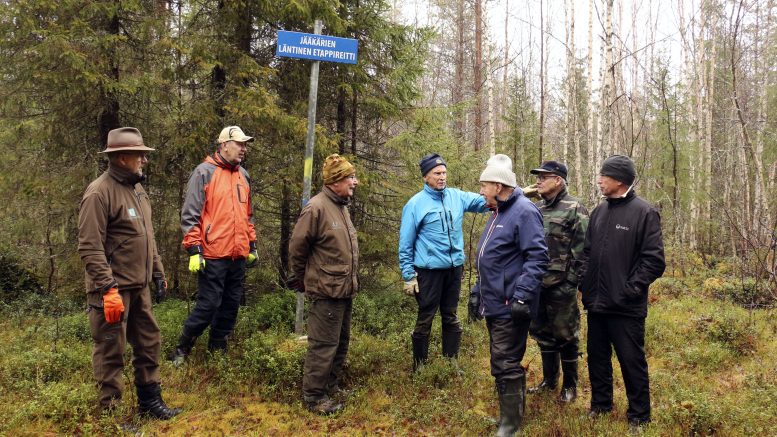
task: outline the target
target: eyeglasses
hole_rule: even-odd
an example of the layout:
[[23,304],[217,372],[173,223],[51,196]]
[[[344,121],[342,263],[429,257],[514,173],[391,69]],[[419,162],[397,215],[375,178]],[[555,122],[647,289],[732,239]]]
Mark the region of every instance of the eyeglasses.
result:
[[548,179],[554,178],[559,176],[553,175],[538,175],[537,177],[537,181],[541,183]]

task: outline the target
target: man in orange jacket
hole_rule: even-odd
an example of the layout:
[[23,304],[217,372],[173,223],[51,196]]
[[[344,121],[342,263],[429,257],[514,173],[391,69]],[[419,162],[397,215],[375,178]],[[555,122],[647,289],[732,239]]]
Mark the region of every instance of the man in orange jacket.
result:
[[189,255],[189,271],[198,274],[198,290],[196,306],[185,322],[176,350],[171,354],[170,359],[179,365],[189,355],[196,339],[210,326],[208,349],[212,351],[226,351],[227,339],[235,325],[242,293],[246,267],[253,266],[257,261],[255,229],[253,223],[250,181],[247,171],[240,165],[245,157],[247,143],[252,142],[253,138],[245,135],[239,126],[228,126],[223,129],[218,138],[218,149],[197,167],[190,177],[181,216],[181,225],[184,236],[183,245]]

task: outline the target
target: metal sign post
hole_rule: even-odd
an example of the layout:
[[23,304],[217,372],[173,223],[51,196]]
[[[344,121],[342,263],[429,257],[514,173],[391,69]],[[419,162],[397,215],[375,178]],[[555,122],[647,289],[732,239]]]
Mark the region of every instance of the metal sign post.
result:
[[[314,25],[314,34],[287,31],[279,30],[276,48],[276,56],[315,60],[311,67],[307,131],[305,150],[302,207],[306,205],[310,199],[312,180],[314,144],[315,142],[315,129],[319,67],[320,61],[356,64],[357,60],[358,40],[354,39],[334,37],[321,35],[322,27],[322,21],[317,19]],[[295,320],[295,334],[302,335],[304,328],[304,293],[297,293]]]

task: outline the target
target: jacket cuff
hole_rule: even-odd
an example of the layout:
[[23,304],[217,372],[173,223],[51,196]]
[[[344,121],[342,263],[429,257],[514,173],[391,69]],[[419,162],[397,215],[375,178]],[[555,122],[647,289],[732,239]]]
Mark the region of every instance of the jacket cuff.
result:
[[250,252],[256,251],[256,241],[253,241],[249,243],[249,252]]
[[118,288],[118,283],[114,280],[109,283],[101,287],[97,288],[96,292],[97,291],[103,294],[107,293],[110,289],[114,288]]
[[192,246],[186,249],[189,256],[192,256],[198,254],[202,254],[202,247],[199,245],[194,245],[196,246]]

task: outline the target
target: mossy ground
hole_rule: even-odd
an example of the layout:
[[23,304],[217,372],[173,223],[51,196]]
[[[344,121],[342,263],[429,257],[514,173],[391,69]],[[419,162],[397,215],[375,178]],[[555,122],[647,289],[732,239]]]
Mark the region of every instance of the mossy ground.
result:
[[[172,421],[160,422],[135,418],[135,392],[126,389],[122,405],[110,414],[98,415],[94,407],[96,396],[91,373],[91,339],[83,311],[55,318],[14,313],[0,321],[0,433],[11,435],[73,434],[78,435],[137,433],[149,435],[490,435],[495,429],[493,417],[498,415],[497,399],[489,369],[488,336],[484,323],[465,324],[460,357],[456,363],[440,357],[439,318],[435,321],[430,363],[411,375],[409,334],[413,326],[415,302],[397,292],[364,292],[355,302],[352,340],[345,371],[343,400],[348,407],[335,417],[320,417],[305,411],[299,397],[305,345],[291,334],[294,296],[287,294],[267,294],[244,306],[227,355],[205,353],[203,339],[199,341],[190,360],[180,369],[165,361],[162,365],[163,395],[169,405],[183,407],[184,412]],[[682,281],[670,275],[654,285],[646,331],[646,345],[650,369],[653,421],[642,434],[661,436],[688,435],[777,435],[777,322],[772,309],[745,310],[733,303],[715,298],[693,288],[702,281]],[[572,405],[560,406],[552,395],[528,396],[524,434],[535,436],[623,435],[627,433],[625,392],[615,360],[615,412],[593,421],[586,416],[590,395],[585,358],[581,362],[579,399]],[[171,300],[154,307],[163,333],[163,356],[172,349],[188,306],[183,301]],[[531,339],[524,362],[529,370],[529,386],[541,380],[539,351]],[[125,369],[126,386],[132,388],[131,366]],[[463,299],[458,313],[467,314]]]

